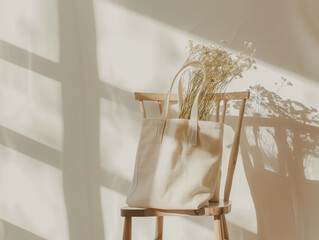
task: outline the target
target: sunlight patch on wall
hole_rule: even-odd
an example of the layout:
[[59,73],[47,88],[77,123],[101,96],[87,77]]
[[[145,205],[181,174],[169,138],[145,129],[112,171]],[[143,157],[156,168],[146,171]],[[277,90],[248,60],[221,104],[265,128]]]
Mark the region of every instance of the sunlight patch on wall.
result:
[[122,229],[124,221],[124,218],[121,217],[119,209],[126,204],[125,203],[124,201],[125,197],[112,191],[109,189],[102,187],[100,187],[101,200],[102,208],[103,221],[104,225],[105,239],[118,239],[122,234]]
[[262,127],[258,129],[258,137],[257,135],[258,143],[258,147],[262,150],[263,156],[262,160],[264,164],[265,169],[266,169],[273,172],[278,173],[279,169],[278,162],[278,150],[277,145],[274,138],[275,133],[273,128],[271,128],[267,127],[267,128]]
[[59,62],[59,22],[58,17],[59,17],[57,0],[30,0],[26,1],[22,0],[12,0],[8,1],[0,1],[0,39],[21,48],[50,60],[57,62]]
[[[236,91],[250,89],[251,93],[256,95],[254,101],[250,98],[249,102],[255,105],[250,105],[255,114],[259,111],[255,108],[260,107],[257,100],[262,101],[261,94],[264,93],[272,94],[272,96],[278,97],[277,102],[273,102],[273,105],[269,105],[268,109],[272,110],[273,116],[277,113],[282,113],[283,110],[286,115],[293,116],[294,112],[286,112],[293,109],[281,109],[283,101],[286,101],[291,105],[295,104],[296,109],[300,108],[297,103],[301,103],[303,109],[307,107],[309,108],[313,107],[319,110],[319,96],[317,92],[319,88],[319,84],[314,80],[296,74],[284,69],[279,68],[256,58],[258,68],[254,71],[249,71],[244,74],[244,78],[235,80],[231,83],[228,89],[230,91]],[[255,86],[260,86],[267,91],[262,93],[262,89],[250,88]],[[265,109],[262,113],[266,116],[268,111]],[[288,102],[289,99],[293,102]],[[275,110],[282,110],[279,112]],[[277,106],[274,104],[280,104]]]
[[179,217],[176,216],[164,218],[164,235],[166,239],[212,239],[213,234],[214,236],[213,229],[212,218],[207,216],[195,217]]
[[26,136],[51,147],[55,149],[61,150],[63,142],[63,123],[62,114],[61,91],[61,83],[41,75],[17,66],[0,59],[0,75],[1,81],[0,86],[0,124],[7,128]]
[[132,89],[137,90],[147,89],[149,91],[167,91],[170,83],[176,72],[185,61],[184,49],[187,44],[189,39],[198,39],[198,38],[180,30],[130,10],[108,1],[100,0],[94,0],[96,20],[97,38],[98,70],[101,81],[110,82],[115,86],[122,89],[131,91]]
[[316,153],[318,154],[310,154],[305,156],[304,159],[303,163],[304,169],[305,178],[309,180],[318,181],[319,181],[319,160],[318,156],[319,148],[318,146],[316,149]]
[[62,172],[58,169],[38,160],[22,154],[0,144],[0,196],[0,218],[32,233],[46,239],[55,239],[68,240],[68,232],[65,206],[64,202],[62,182]]
[[[253,201],[253,197],[250,189],[250,185],[248,183],[245,172],[241,152],[239,154],[236,166],[236,170],[234,174],[232,189],[231,193],[232,209],[231,214],[226,218],[230,223],[235,224],[248,231],[252,233],[257,233],[257,226],[258,222],[257,222],[255,206]],[[223,167],[225,168],[225,163]],[[224,172],[226,176],[226,172],[224,171]]]
[[[134,168],[137,145],[139,136],[140,122],[139,114],[121,105],[105,99],[100,99],[100,106],[100,151],[101,161],[100,159],[101,168],[116,174],[125,179],[131,180],[132,174],[128,169],[132,169]],[[134,101],[133,96],[131,101]]]

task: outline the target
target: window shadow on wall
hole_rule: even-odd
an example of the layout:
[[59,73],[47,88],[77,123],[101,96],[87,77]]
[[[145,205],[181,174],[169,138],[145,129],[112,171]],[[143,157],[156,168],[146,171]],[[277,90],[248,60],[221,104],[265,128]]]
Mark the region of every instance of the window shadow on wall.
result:
[[1,219],[0,220],[0,239],[6,240],[4,239],[12,240],[16,240],[20,239],[27,240],[45,240],[45,239],[41,237],[36,235],[33,233],[29,232],[24,229],[20,228],[20,227],[8,222]]
[[[4,145],[44,163],[60,169],[63,175],[63,187],[69,237],[65,236],[71,240],[104,239],[103,220],[102,215],[100,193],[99,132],[99,81],[97,72],[96,39],[93,5],[93,1],[70,1],[58,0],[58,14],[59,30],[60,62],[56,63],[5,41],[0,40],[0,58],[15,65],[40,74],[60,83],[62,100],[63,134],[63,146],[61,151],[48,147],[44,144],[33,140],[22,134],[2,126],[0,128],[1,135],[0,144]],[[34,234],[3,221],[2,227],[3,239],[43,239]],[[87,62],[81,61],[88,58]],[[27,217],[32,219],[32,215]],[[54,216],[46,216],[49,218]]]
[[[64,131],[63,152],[58,152],[2,126],[0,130],[12,136],[13,141],[12,148],[17,145],[16,150],[48,164],[60,167],[63,172],[63,181],[70,236],[70,240],[89,239],[89,235],[96,239],[104,239],[103,222],[100,193],[100,185],[105,186],[123,194],[127,193],[129,182],[110,172],[101,172],[100,165],[100,112],[100,100],[101,96],[114,102],[113,96],[123,99],[126,106],[132,106],[133,94],[106,86],[112,93],[102,90],[97,71],[96,38],[92,1],[81,1],[77,7],[79,12],[75,13],[75,2],[59,0],[60,48],[61,63],[55,63],[5,42],[1,41],[1,58],[19,66],[61,82],[63,111]],[[278,238],[285,239],[309,239],[319,235],[319,231],[313,223],[318,222],[319,218],[318,208],[311,208],[319,199],[318,172],[311,170],[312,166],[317,166],[318,152],[318,118],[313,116],[317,111],[297,102],[282,99],[278,94],[258,86],[251,88],[253,95],[250,101],[270,110],[266,118],[256,110],[253,105],[249,105],[251,117],[247,117],[245,121],[245,131],[243,135],[241,147],[246,174],[256,208],[258,224],[258,234],[254,239]],[[9,224],[4,224],[5,228],[18,234],[20,230]],[[19,235],[26,237],[41,238],[25,231]],[[206,224],[211,229],[211,222],[198,220],[200,224]],[[156,13],[150,12],[149,15],[161,20]],[[59,166],[54,160],[60,161],[60,155],[63,163]],[[176,23],[169,22],[172,26],[179,27]],[[210,38],[202,33],[197,35]],[[88,59],[82,63],[80,59]],[[196,31],[189,31],[196,34]],[[6,145],[2,140],[1,144]]]

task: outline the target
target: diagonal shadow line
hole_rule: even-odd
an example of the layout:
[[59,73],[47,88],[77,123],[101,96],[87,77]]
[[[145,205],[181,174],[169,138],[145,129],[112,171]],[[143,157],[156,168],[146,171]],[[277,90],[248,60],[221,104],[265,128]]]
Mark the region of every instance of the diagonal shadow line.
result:
[[99,81],[99,92],[101,97],[103,97],[103,98],[122,105],[125,107],[130,109],[130,110],[139,112],[140,111],[138,105],[136,101],[134,101],[134,93],[130,92],[127,91],[117,87],[105,82]]
[[36,159],[56,168],[61,168],[61,152],[48,146],[36,141],[29,138],[18,133],[3,126],[0,126],[0,144],[17,151],[32,158]]
[[61,71],[59,65],[55,62],[49,60],[19,47],[11,44],[0,39],[0,58],[4,60],[14,64],[31,71],[35,72],[53,79],[59,81]]
[[[144,1],[142,5],[140,0],[103,0],[107,3],[113,4],[151,19],[167,25],[213,42],[216,44],[221,40],[218,36],[219,35],[210,30],[217,27],[210,24],[216,20],[213,17],[212,11],[216,10],[222,5],[215,3],[219,1],[205,1],[204,5],[202,5],[197,1],[184,1],[184,5],[188,5],[188,7],[183,9],[184,14],[179,13],[181,5],[173,2],[175,1]],[[276,67],[282,68],[313,80],[313,81],[317,81],[318,77],[318,72],[305,71],[301,71],[297,61],[283,61],[283,59],[287,59],[287,53],[284,57],[281,53],[277,52],[277,54],[269,54],[269,49],[264,50],[257,45],[258,54],[255,58],[266,62]],[[190,9],[194,9],[195,6],[197,10],[203,10],[199,17],[192,12],[187,15],[184,12]],[[188,19],[190,14],[193,14],[193,21],[185,23]],[[236,46],[232,44],[227,46],[236,51]],[[256,12],[260,13],[264,11],[262,8],[257,8]],[[264,42],[256,40],[256,44],[261,44]],[[228,9],[228,14],[234,10]],[[282,38],[289,37],[289,33]],[[233,41],[235,39],[228,39],[229,41]],[[187,4],[193,5],[191,7]]]
[[45,240],[45,239],[18,226],[8,222],[2,219],[0,219],[0,230],[1,230],[0,234],[1,240],[16,240],[20,239],[27,240]]
[[130,181],[123,178],[110,171],[103,169],[101,169],[100,176],[100,180],[101,186],[102,186],[115,191],[121,194],[126,195],[128,194],[130,187],[131,183]]

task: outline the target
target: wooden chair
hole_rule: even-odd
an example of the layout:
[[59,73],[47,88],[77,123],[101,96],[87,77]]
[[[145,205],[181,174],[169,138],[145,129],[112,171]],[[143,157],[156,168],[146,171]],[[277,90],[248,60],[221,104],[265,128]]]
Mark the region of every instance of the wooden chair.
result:
[[[225,182],[223,199],[219,198],[221,186],[220,187],[221,171],[219,174],[219,180],[213,197],[208,206],[195,210],[171,210],[151,209],[124,207],[121,210],[121,216],[125,217],[123,240],[131,240],[132,222],[132,217],[157,217],[156,228],[156,235],[155,240],[162,240],[163,230],[163,216],[214,216],[214,240],[224,240],[229,238],[226,222],[225,214],[228,214],[231,210],[231,203],[229,200],[233,176],[236,164],[239,146],[241,128],[245,107],[245,103],[249,96],[249,91],[243,92],[235,92],[218,94],[218,106],[216,110],[216,121],[220,121],[224,123],[225,120],[227,103],[234,100],[240,100],[241,104],[235,133],[228,163],[228,169]],[[152,93],[135,93],[135,99],[140,101],[140,108],[143,118],[146,118],[146,111],[144,105],[144,101],[154,101],[158,103],[160,112],[162,111],[162,107],[166,97],[166,94]],[[174,104],[178,102],[178,94],[171,94],[170,104]],[[221,101],[223,105],[221,116],[220,116],[221,108],[220,110]]]

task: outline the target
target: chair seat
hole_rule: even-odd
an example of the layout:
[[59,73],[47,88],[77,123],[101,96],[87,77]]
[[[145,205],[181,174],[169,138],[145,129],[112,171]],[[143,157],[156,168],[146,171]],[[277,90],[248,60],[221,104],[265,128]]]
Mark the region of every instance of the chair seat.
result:
[[231,210],[231,202],[229,201],[220,201],[218,202],[210,202],[208,206],[195,210],[183,210],[173,209],[165,210],[161,209],[143,208],[136,208],[127,206],[122,208],[121,209],[121,216],[126,217],[140,217],[163,216],[208,216],[223,215],[229,213]]

